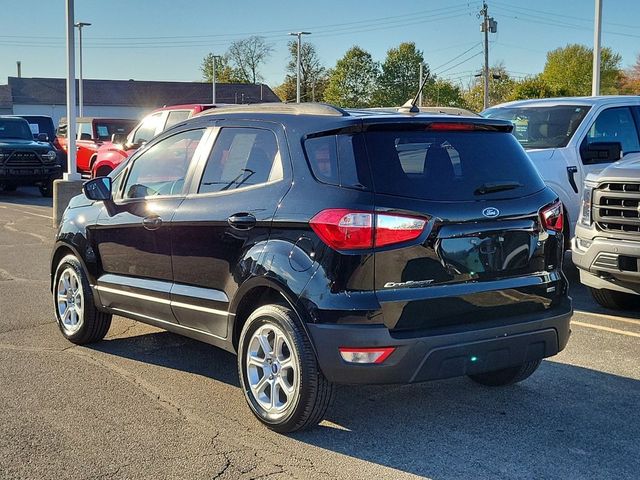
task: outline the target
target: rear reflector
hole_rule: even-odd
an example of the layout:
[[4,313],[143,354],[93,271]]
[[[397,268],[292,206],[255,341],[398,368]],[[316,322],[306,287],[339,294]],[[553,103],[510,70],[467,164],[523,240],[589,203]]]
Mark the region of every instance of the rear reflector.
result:
[[426,220],[422,218],[389,214],[376,214],[372,212],[356,211],[345,209],[328,209],[320,212],[310,220],[310,225],[314,231],[322,240],[326,244],[336,250],[347,250],[370,249],[374,247],[380,247],[404,242],[418,238],[421,234],[426,224]]
[[541,209],[540,214],[541,225],[543,230],[549,230],[557,232],[563,232],[564,222],[563,206],[561,202],[558,201]]
[[395,347],[384,347],[362,348],[358,348],[340,347],[339,350],[343,360],[350,363],[371,364],[381,364],[395,351]]

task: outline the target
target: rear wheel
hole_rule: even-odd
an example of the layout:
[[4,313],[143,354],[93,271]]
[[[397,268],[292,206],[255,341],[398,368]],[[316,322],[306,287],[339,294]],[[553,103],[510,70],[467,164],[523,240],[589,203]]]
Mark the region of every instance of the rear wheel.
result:
[[590,288],[590,291],[593,298],[602,306],[609,309],[620,310],[628,310],[636,308],[639,300],[637,295],[617,291],[606,289],[602,289]]
[[78,259],[72,255],[68,255],[61,260],[56,270],[54,288],[53,292],[56,318],[59,327],[63,335],[70,341],[76,344],[86,344],[98,341],[104,338],[111,324],[111,315],[100,311],[95,307],[93,295],[86,275]]
[[247,320],[240,336],[238,358],[238,370],[243,391],[248,404],[255,416],[270,429],[283,433],[296,431],[314,426],[321,421],[333,397],[334,387],[324,376],[319,368],[309,339],[300,324],[300,320],[291,309],[280,305],[267,305],[257,309]]
[[527,362],[518,366],[481,374],[469,375],[470,378],[477,383],[487,386],[505,386],[514,384],[523,381],[535,372],[541,363],[542,360],[535,360],[537,361]]

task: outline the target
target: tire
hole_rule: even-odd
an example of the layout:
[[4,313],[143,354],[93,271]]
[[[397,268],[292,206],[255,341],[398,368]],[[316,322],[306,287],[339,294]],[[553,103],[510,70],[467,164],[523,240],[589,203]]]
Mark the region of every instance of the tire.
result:
[[589,288],[592,296],[597,303],[606,308],[616,310],[631,310],[638,307],[637,306],[639,299],[637,295],[617,291],[606,289]]
[[39,185],[39,190],[42,196],[47,198],[51,198],[53,195],[53,184],[52,182],[48,182],[44,185]]
[[91,177],[94,178],[108,176],[112,171],[113,170],[109,167],[100,167],[99,169],[95,170],[95,174]]
[[469,378],[475,382],[483,385],[492,387],[513,385],[526,379],[534,373],[542,362],[542,359],[529,362],[527,362],[521,365],[491,372],[473,375],[469,375]]
[[[327,380],[320,370],[310,341],[302,327],[300,319],[290,308],[274,304],[260,307],[252,313],[245,323],[240,336],[238,354],[238,369],[241,386],[248,404],[255,416],[270,429],[280,433],[288,433],[313,427],[321,421],[334,396],[334,385]],[[255,360],[251,363],[247,361],[250,357]]]
[[99,311],[95,306],[93,295],[85,272],[77,258],[73,255],[67,255],[60,262],[56,270],[55,276],[53,296],[56,320],[61,332],[66,339],[73,343],[80,345],[92,343],[103,339],[110,327],[112,315]]
[[13,192],[17,190],[17,186],[13,184],[7,184],[2,187],[3,191],[8,192]]

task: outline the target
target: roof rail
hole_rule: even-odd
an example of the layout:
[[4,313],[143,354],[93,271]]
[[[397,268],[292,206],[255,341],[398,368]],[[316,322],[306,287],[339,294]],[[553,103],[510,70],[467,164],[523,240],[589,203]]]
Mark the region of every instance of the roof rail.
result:
[[268,113],[283,114],[306,115],[350,116],[348,112],[336,106],[324,103],[281,103],[274,102],[270,103],[263,103],[239,105],[226,105],[200,113],[202,116],[226,113]]

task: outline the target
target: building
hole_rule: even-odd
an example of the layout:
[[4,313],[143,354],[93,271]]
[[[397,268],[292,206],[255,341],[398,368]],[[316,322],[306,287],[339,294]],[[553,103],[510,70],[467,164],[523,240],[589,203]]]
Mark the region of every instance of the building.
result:
[[[176,82],[121,80],[100,80],[84,79],[83,84],[84,106],[84,116],[120,118],[140,118],[153,109],[167,105],[185,104],[212,103],[212,83],[194,82]],[[52,117],[56,125],[61,117],[66,117],[66,79],[9,77],[7,85],[0,85],[0,114],[30,115],[46,115]],[[216,84],[216,103],[238,103],[279,102],[280,100],[266,84]]]

